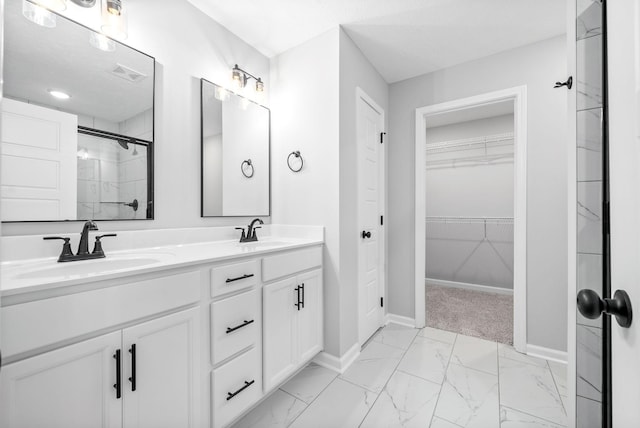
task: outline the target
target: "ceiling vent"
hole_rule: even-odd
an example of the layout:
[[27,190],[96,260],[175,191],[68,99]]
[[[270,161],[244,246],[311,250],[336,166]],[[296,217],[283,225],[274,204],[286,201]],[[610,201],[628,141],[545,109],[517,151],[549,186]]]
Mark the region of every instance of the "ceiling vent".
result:
[[113,74],[119,77],[134,83],[139,82],[145,79],[148,76],[144,74],[127,67],[120,64],[116,64],[116,67],[112,71]]

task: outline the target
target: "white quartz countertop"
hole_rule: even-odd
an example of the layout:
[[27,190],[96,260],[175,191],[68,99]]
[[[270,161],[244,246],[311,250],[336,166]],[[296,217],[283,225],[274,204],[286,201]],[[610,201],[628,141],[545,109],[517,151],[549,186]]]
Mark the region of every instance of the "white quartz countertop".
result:
[[276,252],[323,244],[323,233],[289,234],[283,236],[269,235],[256,242],[246,243],[239,243],[237,239],[162,245],[143,248],[109,251],[105,241],[106,258],[102,259],[57,263],[57,256],[25,260],[4,261],[0,265],[0,293],[3,297],[107,280],[203,264],[223,261],[250,256],[260,256]]

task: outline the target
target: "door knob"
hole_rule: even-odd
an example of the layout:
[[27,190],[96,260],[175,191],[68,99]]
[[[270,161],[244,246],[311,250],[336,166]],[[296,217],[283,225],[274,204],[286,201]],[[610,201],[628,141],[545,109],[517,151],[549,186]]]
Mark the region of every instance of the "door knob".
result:
[[613,299],[601,299],[595,291],[588,289],[583,289],[578,292],[577,297],[577,305],[579,310],[582,315],[589,319],[597,319],[603,313],[615,316],[617,321],[620,326],[626,328],[630,327],[632,320],[632,310],[630,298],[626,292],[622,290],[617,290],[614,295]]
[[362,234],[361,235],[363,239],[367,238],[371,238],[371,232],[369,231],[362,231]]

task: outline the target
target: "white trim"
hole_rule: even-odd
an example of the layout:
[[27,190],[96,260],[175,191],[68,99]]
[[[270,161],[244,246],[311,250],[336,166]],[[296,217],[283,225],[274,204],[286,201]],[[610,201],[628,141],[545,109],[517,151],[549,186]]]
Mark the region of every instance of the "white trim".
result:
[[342,374],[343,374],[360,355],[361,346],[359,343],[355,343],[343,356],[339,358],[323,351],[315,356],[312,361],[321,366]]
[[389,313],[385,315],[385,325],[391,323],[408,327],[412,328],[416,328],[415,319],[403,316]]
[[549,360],[565,364],[567,364],[568,355],[567,352],[539,346],[535,345],[527,344],[527,350],[526,354],[533,357]]
[[426,121],[428,116],[440,113],[456,111],[512,100],[514,104],[514,191],[514,348],[521,352],[525,352],[527,340],[527,310],[526,255],[527,177],[527,87],[525,85],[416,109],[415,130],[415,258],[415,319],[417,328],[424,327],[426,322],[424,287],[425,263],[425,216],[426,208],[425,169]]
[[[378,236],[382,238],[379,239],[378,270],[378,276],[379,294],[387,302],[386,289],[386,244],[387,240],[386,229],[377,222]],[[356,145],[357,143],[359,104],[362,100],[380,114],[381,121],[381,127],[380,132],[385,132],[385,110],[377,103],[360,87],[356,87],[355,91],[356,99]],[[382,150],[379,150],[379,159],[378,182],[380,183],[379,192],[379,208],[383,210],[380,215],[386,214],[386,181],[385,177],[386,165],[386,144],[383,144]],[[358,338],[361,343],[365,343],[370,337],[364,337],[360,327],[361,321],[360,282],[358,265],[357,270]],[[380,323],[379,327],[383,327],[385,318],[384,308],[380,307]],[[360,243],[359,235],[356,235],[357,243],[355,247],[359,249]],[[359,214],[356,210],[356,220],[359,224]],[[358,147],[356,147],[356,156],[359,155]],[[357,177],[360,176],[356,170]]]
[[442,280],[437,279],[425,278],[425,286],[427,282],[438,286],[454,288],[465,289],[482,292],[499,294],[504,295],[509,295],[513,296],[513,289],[509,289],[491,286],[482,285],[476,284]]

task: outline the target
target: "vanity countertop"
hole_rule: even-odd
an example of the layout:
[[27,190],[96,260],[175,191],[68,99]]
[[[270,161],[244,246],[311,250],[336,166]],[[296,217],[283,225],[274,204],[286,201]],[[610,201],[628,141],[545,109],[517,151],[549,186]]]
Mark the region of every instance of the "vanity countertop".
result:
[[7,261],[0,264],[0,295],[4,297],[77,285],[178,268],[223,261],[250,256],[260,256],[276,252],[301,248],[323,244],[323,233],[309,233],[294,238],[290,233],[283,236],[271,235],[261,238],[258,242],[240,243],[236,239],[216,240],[205,242],[191,242],[176,244],[171,244],[125,250],[109,251],[105,248],[106,258],[101,259],[61,263],[57,263],[57,257],[46,257],[34,259]]

